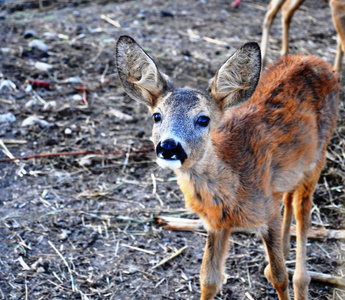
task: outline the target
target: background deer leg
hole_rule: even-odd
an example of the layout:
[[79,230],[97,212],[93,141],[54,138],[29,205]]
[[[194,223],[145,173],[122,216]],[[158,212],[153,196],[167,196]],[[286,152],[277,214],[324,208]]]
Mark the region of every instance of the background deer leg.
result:
[[279,11],[285,0],[272,0],[269,5],[268,8],[267,12],[264,19],[263,25],[262,38],[261,43],[262,63],[262,67],[264,67],[265,66],[267,50],[268,46],[269,34],[271,26],[273,22],[278,11]]
[[343,0],[330,0],[330,4],[332,15],[333,22],[336,30],[338,34],[338,45],[336,58],[334,64],[334,69],[339,71],[341,70],[342,60],[343,54],[345,50],[345,1]]
[[288,49],[289,31],[290,25],[293,15],[295,12],[305,0],[288,0],[284,5],[282,9],[282,15],[283,35],[282,46],[281,55],[285,55],[288,54]]

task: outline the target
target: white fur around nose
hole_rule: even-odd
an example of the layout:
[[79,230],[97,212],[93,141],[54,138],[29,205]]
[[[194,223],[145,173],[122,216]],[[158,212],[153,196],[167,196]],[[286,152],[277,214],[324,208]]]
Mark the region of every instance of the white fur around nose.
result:
[[179,169],[182,165],[181,161],[179,160],[169,160],[163,159],[158,157],[157,160],[157,164],[164,169],[168,169],[173,170]]

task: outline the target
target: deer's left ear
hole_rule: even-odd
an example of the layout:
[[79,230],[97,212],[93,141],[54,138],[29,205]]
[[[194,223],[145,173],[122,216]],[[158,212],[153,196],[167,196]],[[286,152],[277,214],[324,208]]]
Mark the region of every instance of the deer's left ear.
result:
[[246,101],[251,97],[255,90],[260,76],[261,66],[261,54],[260,49],[257,43],[252,42],[244,45],[233,54],[221,67],[216,74],[214,78],[211,79],[209,87],[209,91],[211,95],[223,110],[240,104]]
[[149,56],[135,41],[135,40],[128,36],[121,36],[118,40],[116,47],[116,58],[118,73],[121,81],[126,92],[134,99],[146,105],[151,108],[155,106],[157,98],[161,94],[167,89],[169,81],[167,76],[159,72],[153,60]]

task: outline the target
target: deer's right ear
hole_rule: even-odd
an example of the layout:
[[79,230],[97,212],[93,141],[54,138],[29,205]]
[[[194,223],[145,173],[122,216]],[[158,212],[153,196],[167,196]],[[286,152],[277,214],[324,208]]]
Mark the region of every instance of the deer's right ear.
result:
[[261,66],[261,56],[260,49],[257,43],[252,42],[244,45],[233,54],[221,67],[211,81],[209,87],[210,94],[216,101],[222,109],[227,109],[241,104],[249,99],[255,91],[260,76]]
[[117,42],[116,49],[116,62],[119,76],[125,90],[132,98],[152,108],[156,105],[156,101],[159,95],[160,95],[167,89],[169,81],[167,76],[159,72],[153,60],[149,56],[135,41],[135,40],[128,36],[120,36]]

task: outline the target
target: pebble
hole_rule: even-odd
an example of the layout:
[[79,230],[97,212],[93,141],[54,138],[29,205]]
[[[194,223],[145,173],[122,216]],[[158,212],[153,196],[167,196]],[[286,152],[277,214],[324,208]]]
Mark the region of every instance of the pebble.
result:
[[72,96],[72,100],[75,101],[79,102],[83,100],[81,99],[83,99],[81,95],[77,94],[76,94]]
[[21,126],[23,127],[30,126],[34,124],[37,124],[42,127],[52,126],[55,124],[51,123],[50,123],[35,116],[29,116],[28,118],[24,119]]
[[53,40],[57,38],[58,36],[58,34],[51,32],[46,32],[44,33],[43,34],[44,38],[48,40]]
[[36,36],[36,32],[33,30],[26,30],[24,34],[24,38],[26,39],[31,38]]
[[37,273],[45,273],[45,271],[44,267],[38,267],[36,270]]
[[35,64],[35,68],[42,71],[47,71],[52,69],[53,67],[52,65],[42,62],[36,62]]
[[0,123],[11,122],[15,122],[16,120],[16,118],[14,114],[12,113],[6,113],[4,114],[0,114]]
[[43,52],[47,52],[48,51],[48,47],[45,43],[41,41],[36,39],[37,40],[33,40],[29,42],[28,46],[31,48],[35,48]]
[[72,129],[68,128],[67,127],[64,131],[65,134],[67,135],[71,135],[72,133]]
[[174,14],[172,12],[164,10],[160,10],[162,11],[160,12],[162,17],[174,17]]
[[12,90],[16,90],[16,86],[12,81],[8,80],[2,80],[0,83],[0,90],[7,89],[11,91]]

